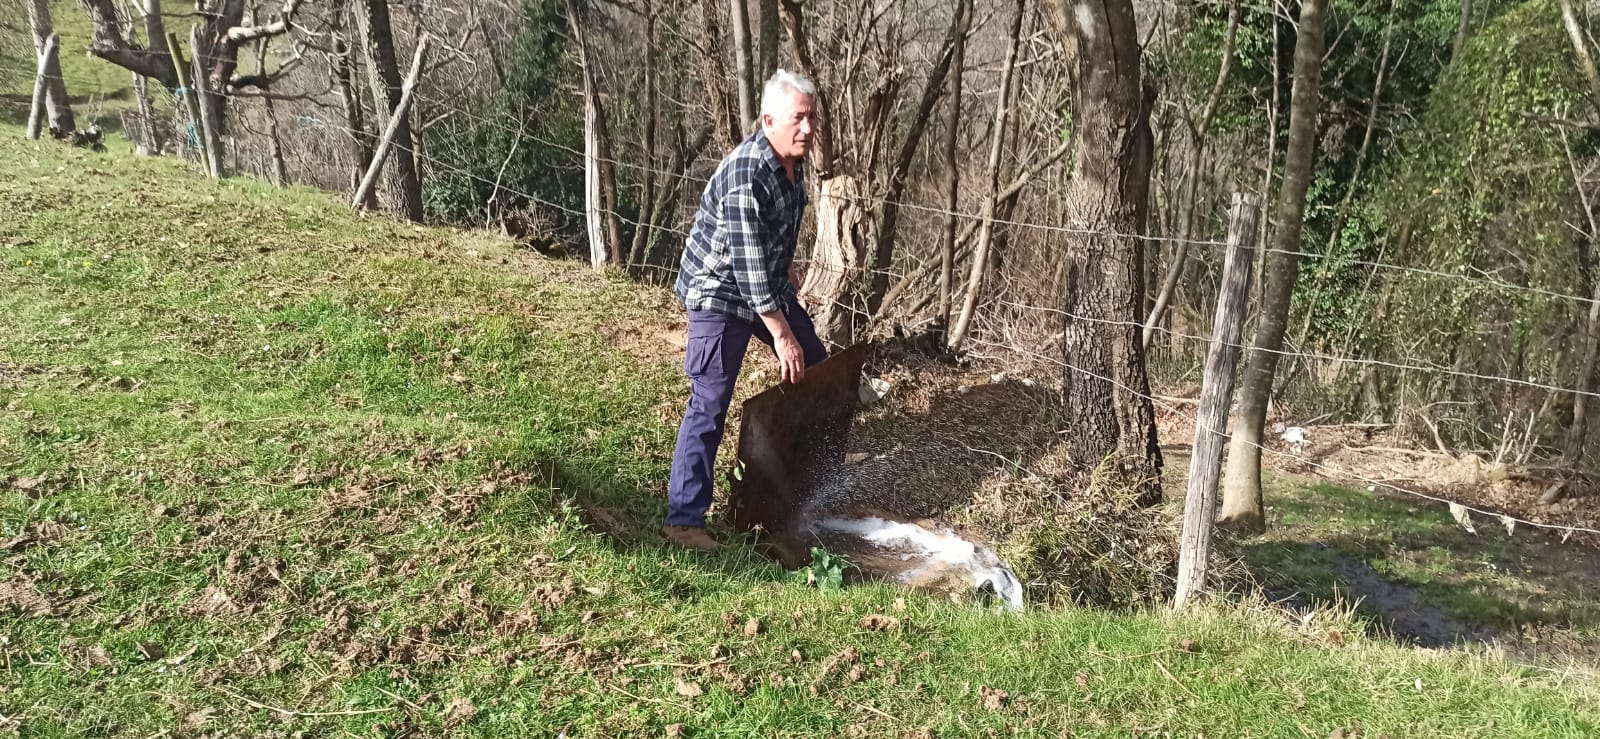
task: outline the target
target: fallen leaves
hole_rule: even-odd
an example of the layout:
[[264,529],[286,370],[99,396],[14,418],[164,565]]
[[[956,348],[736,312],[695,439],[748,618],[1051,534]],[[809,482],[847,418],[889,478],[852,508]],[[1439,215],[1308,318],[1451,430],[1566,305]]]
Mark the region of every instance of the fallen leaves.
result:
[[446,726],[451,727],[457,726],[471,720],[479,711],[470,700],[464,697],[459,697],[450,701],[446,706],[443,712]]
[[997,711],[1005,706],[1010,697],[1007,691],[999,689],[992,689],[986,686],[980,686],[980,695],[982,699],[982,704],[985,709],[992,711]]
[[885,631],[898,629],[900,625],[899,619],[895,617],[878,614],[871,614],[861,618],[860,625],[870,631]]
[[761,623],[758,618],[750,617],[745,623],[743,629],[744,636],[753,637],[759,634],[761,630]]
[[676,680],[675,691],[679,696],[687,698],[695,698],[703,695],[704,691],[702,687],[696,682],[690,681]]

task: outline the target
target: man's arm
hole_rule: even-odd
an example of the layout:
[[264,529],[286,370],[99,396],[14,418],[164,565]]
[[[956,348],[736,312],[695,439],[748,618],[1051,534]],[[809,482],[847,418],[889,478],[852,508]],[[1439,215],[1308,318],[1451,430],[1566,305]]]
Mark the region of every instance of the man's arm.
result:
[[796,383],[804,374],[804,355],[773,293],[765,246],[771,237],[760,210],[760,204],[749,184],[731,189],[724,198],[723,207],[730,256],[735,277],[740,292],[753,311],[757,313],[774,339],[774,347],[781,364],[784,378]]

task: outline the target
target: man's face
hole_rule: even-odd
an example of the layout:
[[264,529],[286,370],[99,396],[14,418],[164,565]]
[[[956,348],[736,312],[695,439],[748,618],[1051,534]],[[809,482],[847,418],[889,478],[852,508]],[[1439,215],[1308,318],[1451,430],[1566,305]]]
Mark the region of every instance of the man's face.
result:
[[808,152],[813,131],[813,110],[811,97],[793,90],[782,96],[772,112],[763,115],[762,120],[764,129],[774,149],[781,158],[802,158]]

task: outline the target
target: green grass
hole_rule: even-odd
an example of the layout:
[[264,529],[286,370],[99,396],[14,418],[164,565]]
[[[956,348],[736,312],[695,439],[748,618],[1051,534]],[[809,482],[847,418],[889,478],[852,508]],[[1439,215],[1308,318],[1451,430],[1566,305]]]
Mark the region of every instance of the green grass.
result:
[[[912,595],[877,586],[819,593],[741,547],[710,557],[670,551],[656,534],[677,412],[687,388],[669,351],[654,359],[621,350],[601,327],[655,325],[672,306],[665,294],[535,256],[492,237],[353,215],[330,196],[239,179],[213,184],[174,162],[67,149],[0,127],[0,271],[0,543],[0,728],[28,736],[273,735],[635,736],[686,723],[690,736],[894,736],[927,728],[939,736],[1183,734],[1322,737],[1345,725],[1400,736],[1585,736],[1600,731],[1595,685],[1587,673],[1516,666],[1483,654],[1419,652],[1352,636],[1336,646],[1244,609],[1173,615],[1072,610],[1007,616]],[[898,616],[899,628],[872,632],[860,623],[871,612]],[[983,698],[993,688],[1008,694],[992,711]]]
[[[1509,534],[1497,520],[1478,517],[1472,534],[1453,521],[1444,506],[1284,475],[1269,475],[1265,483],[1271,510],[1268,534],[1240,543],[1246,561],[1283,587],[1294,587],[1314,597],[1351,599],[1363,594],[1350,588],[1349,568],[1366,566],[1376,576],[1414,595],[1417,602],[1439,608],[1479,637],[1516,638],[1525,627],[1553,630],[1593,652],[1600,643],[1600,572],[1594,552],[1578,545],[1564,546],[1549,535],[1522,527]],[[1361,605],[1363,614],[1382,618],[1386,609],[1375,602]]]

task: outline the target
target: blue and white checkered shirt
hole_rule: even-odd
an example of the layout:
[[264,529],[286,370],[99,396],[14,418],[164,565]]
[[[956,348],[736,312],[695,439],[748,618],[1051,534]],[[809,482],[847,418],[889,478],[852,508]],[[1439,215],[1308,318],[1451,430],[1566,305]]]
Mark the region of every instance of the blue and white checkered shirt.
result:
[[682,259],[675,290],[687,309],[716,311],[754,322],[759,314],[796,303],[796,291],[788,276],[795,254],[801,218],[808,201],[802,163],[797,161],[795,182],[791,182],[764,132],[759,129],[726,155],[706,186]]

